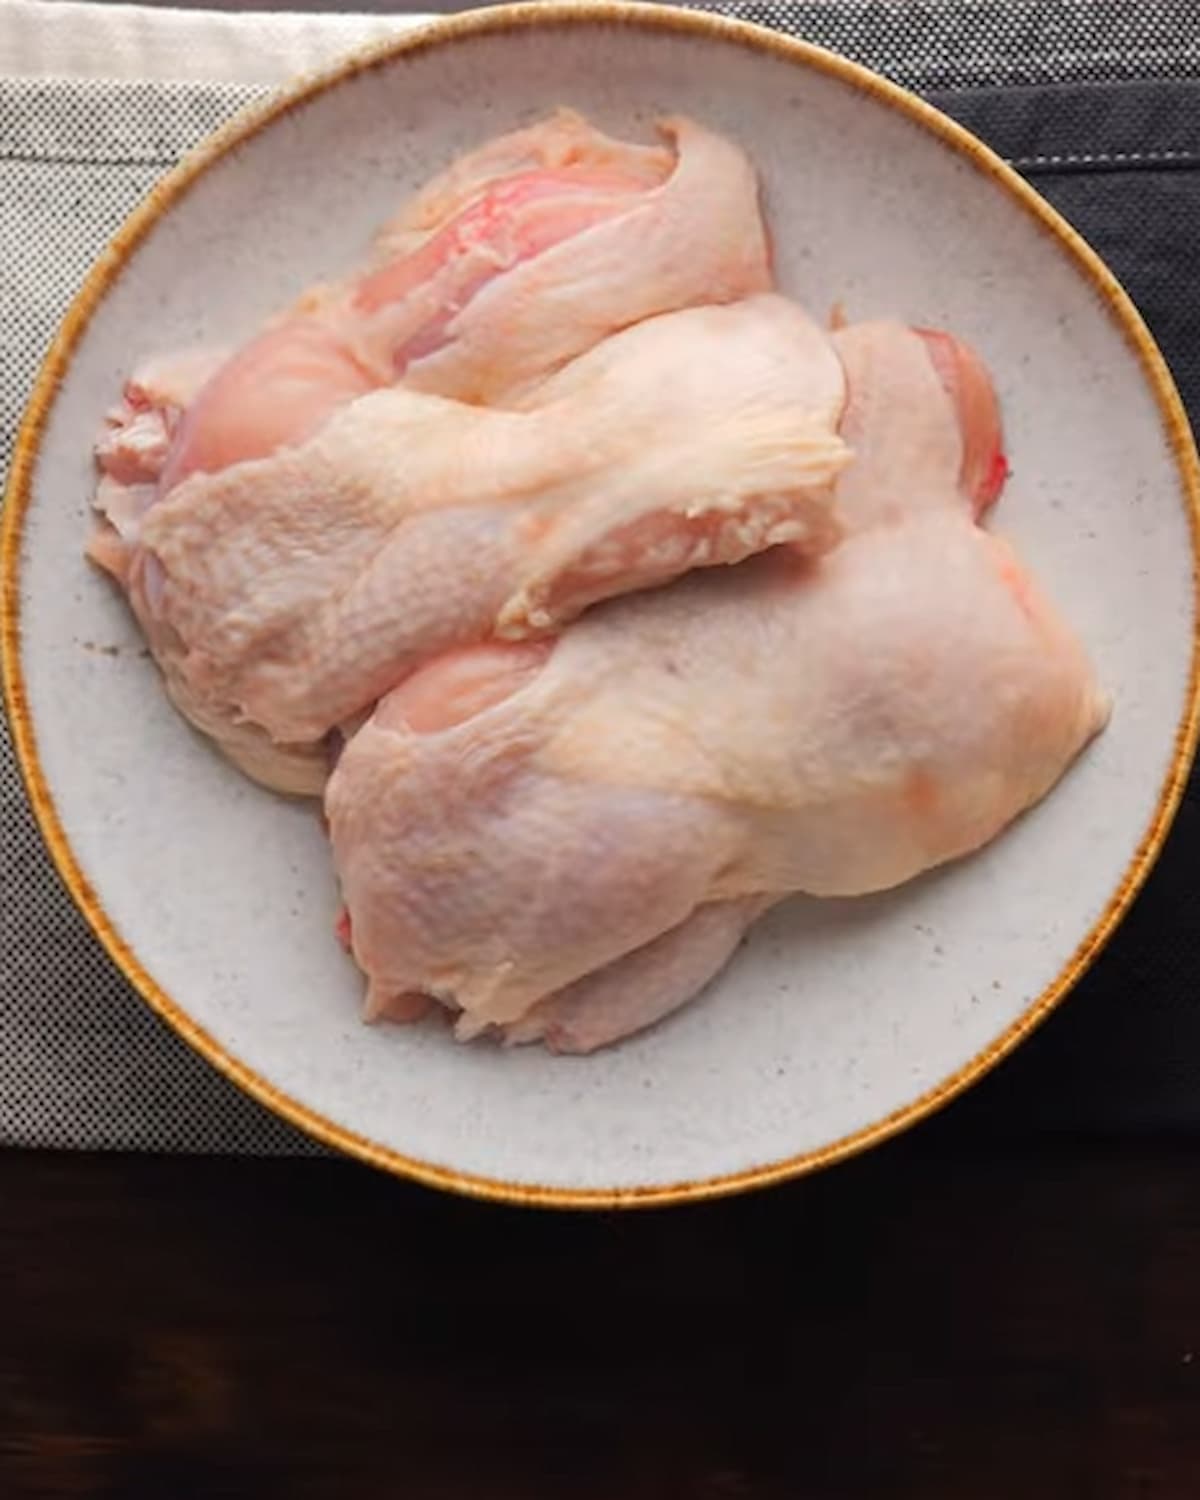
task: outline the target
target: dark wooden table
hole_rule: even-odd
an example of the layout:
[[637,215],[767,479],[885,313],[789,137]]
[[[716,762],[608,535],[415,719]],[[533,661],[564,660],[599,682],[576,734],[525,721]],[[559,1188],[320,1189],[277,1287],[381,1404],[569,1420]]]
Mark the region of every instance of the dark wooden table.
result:
[[921,1500],[1194,1500],[1200,1493],[1200,1159],[1189,1144],[966,1142],[937,1124],[863,1159],[787,1189],[694,1209],[577,1217],[502,1209],[436,1196],[340,1161],[158,1158],[0,1153],[0,1495],[210,1500],[222,1496],[517,1500],[698,1500],[917,1497]]

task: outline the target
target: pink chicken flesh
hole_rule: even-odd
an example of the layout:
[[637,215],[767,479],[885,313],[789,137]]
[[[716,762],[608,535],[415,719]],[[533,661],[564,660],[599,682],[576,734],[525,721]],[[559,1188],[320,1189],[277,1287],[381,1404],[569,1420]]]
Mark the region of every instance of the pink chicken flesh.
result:
[[850,393],[841,433],[856,455],[836,488],[846,539],[816,562],[786,547],[730,570],[703,573],[593,611],[556,641],[462,650],[426,667],[388,696],[347,746],[327,788],[326,805],[354,956],[368,978],[368,1014],[410,1019],[433,997],[457,1013],[461,1037],[494,1027],[510,1041],[542,1040],[562,1051],[587,1051],[644,1027],[693,996],[727,959],[753,917],[790,891],[843,896],[882,889],[977,848],[1048,791],[1108,714],[1081,648],[1005,543],[976,525],[1004,478],[994,397],[978,360],[947,336],[874,323],[837,335]]
[[251,722],[279,745],[311,746],[431,657],[494,633],[514,638],[546,632],[601,598],[663,581],[695,566],[728,563],[785,540],[814,555],[837,542],[831,486],[850,455],[836,431],[845,397],[843,369],[830,341],[795,305],[772,295],[665,315],[616,334],[545,381],[515,410],[476,407],[395,386],[341,408],[308,443],[213,474],[194,473],[146,512],[126,579],[130,595],[163,667],[193,710],[208,705],[234,729]]
[[499,138],[462,158],[418,194],[379,235],[371,265],[343,283],[313,288],[240,350],[222,361],[208,354],[151,361],[133,380],[98,449],[102,467],[110,477],[132,476],[166,493],[193,471],[214,472],[310,438],[341,405],[403,377],[411,388],[473,402],[506,402],[610,333],[652,315],[702,303],[728,302],[770,287],[769,255],[753,168],[738,148],[685,119],[666,120],[661,128],[671,147],[649,147],[613,140],[564,110],[540,124]]

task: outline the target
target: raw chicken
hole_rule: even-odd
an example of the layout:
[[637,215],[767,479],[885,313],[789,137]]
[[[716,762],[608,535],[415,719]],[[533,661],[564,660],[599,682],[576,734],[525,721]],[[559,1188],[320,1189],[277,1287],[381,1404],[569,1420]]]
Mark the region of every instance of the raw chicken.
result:
[[670,146],[647,147],[611,139],[571,112],[563,111],[534,126],[499,138],[464,157],[420,192],[379,235],[370,266],[344,283],[314,287],[240,351],[214,365],[211,354],[154,360],[134,377],[97,451],[107,476],[121,481],[132,454],[138,479],[150,478],[165,493],[195,470],[211,472],[310,438],[339,406],[403,376],[411,388],[470,401],[506,402],[617,329],[649,316],[697,304],[729,302],[770,288],[769,256],[753,168],[737,147],[683,118],[666,120],[659,127]]
[[584,1053],[654,1023],[704,988],[760,913],[792,891],[841,896],[884,888],[982,845],[1052,786],[1108,714],[1080,647],[1005,544],[978,526],[1007,477],[995,396],[980,361],[948,334],[883,323],[824,332],[771,288],[769,254],[753,168],[734,146],[685,120],[666,120],[657,146],[619,142],[566,111],[463,156],[400,211],[359,273],[311,290],[237,352],[199,351],[148,362],[129,383],[98,444],[100,528],[88,550],[125,588],[177,707],[254,778],[287,792],[320,793],[334,748],[345,742],[325,802],[346,907],[337,930],[367,976],[367,1015],[414,1021],[438,1001],[458,1017],[457,1030]]
[[430,995],[459,1013],[460,1037],[494,1027],[516,1042],[541,1038],[560,1050],[586,1051],[640,1028],[691,997],[730,955],[746,925],[767,905],[792,891],[841,896],[879,890],[977,848],[1048,791],[1108,715],[1081,648],[1007,546],[975,524],[1004,479],[995,402],[978,361],[946,336],[877,323],[839,334],[851,394],[842,433],[858,454],[837,488],[850,536],[816,563],[788,548],[594,610],[554,644],[460,652],[428,666],[388,696],[347,746],[327,787],[326,805],[355,958],[368,976],[368,1015],[407,1017]]
[[[568,110],[498,139],[465,156],[420,192],[381,232],[368,268],[341,284],[316,287],[232,357],[208,350],[148,361],[130,381],[96,448],[102,474],[95,503],[104,520],[88,552],[127,589],[177,706],[253,777],[284,791],[319,793],[326,760],[310,723],[271,734],[186,669],[187,653],[155,606],[163,590],[157,567],[141,550],[143,522],[154,504],[196,473],[214,474],[313,440],[336,412],[403,377],[408,389],[473,401],[527,405],[545,377],[613,332],[651,316],[699,304],[721,304],[766,290],[770,284],[769,254],[753,168],[737,147],[683,118],[661,122],[665,146],[644,146],[611,139]],[[446,567],[453,549],[472,546],[471,526],[456,534],[452,525],[432,539],[409,538],[421,566]],[[406,420],[416,422],[422,409],[409,402]]]
[[845,398],[843,367],[828,337],[794,304],[773,295],[651,318],[608,339],[523,398],[520,411],[477,407],[396,387],[362,397],[340,410],[307,443],[212,474],[194,473],[146,511],[124,575],[132,602],[181,708],[252,773],[274,782],[270,749],[247,722],[288,748],[283,769],[315,765],[315,743],[432,656],[495,633],[518,638],[547,631],[603,597],[660,582],[693,567],[732,562],[784,540],[815,556],[838,540],[831,509],[832,484],[850,455],[836,432]]

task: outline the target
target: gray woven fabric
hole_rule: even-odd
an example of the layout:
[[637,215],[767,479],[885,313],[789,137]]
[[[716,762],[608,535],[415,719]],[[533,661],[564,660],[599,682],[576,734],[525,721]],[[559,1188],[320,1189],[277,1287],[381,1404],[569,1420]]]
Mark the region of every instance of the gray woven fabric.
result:
[[[130,991],[59,884],[40,840],[15,770],[6,727],[0,719],[0,1140],[35,1145],[257,1151],[307,1149],[307,1141],[228,1084],[182,1042]],[[252,91],[211,86],[9,81],[0,79],[0,466],[6,474],[20,413],[49,339],[96,254],[162,172],[252,96]]]
[[815,41],[919,91],[961,89],[995,84],[1115,82],[1128,79],[1200,77],[1200,7],[1195,0],[957,0],[819,0],[733,0],[703,6]]
[[[117,975],[56,881],[25,804],[4,727],[0,723],[0,1141],[60,1146],[262,1151],[316,1149],[228,1085],[154,1017]],[[258,91],[215,85],[0,80],[0,471],[6,470],[20,413],[52,331],[96,253],[163,170]],[[1043,84],[1056,79],[1102,89],[1132,78],[1200,78],[1200,28],[1195,0],[1071,0],[861,4],[843,0],[770,3],[714,6],[798,33],[861,60],[920,90],[987,90],[987,86]],[[1105,110],[1080,111],[1058,109],[1053,126],[1040,125],[1036,90],[1026,90],[1024,110],[991,112],[1022,166],[1045,173],[1060,155],[1068,168],[1106,157]],[[1176,140],[1167,120],[1161,150],[1194,154],[1194,140]],[[1139,155],[1156,146],[1151,136],[1137,141]]]

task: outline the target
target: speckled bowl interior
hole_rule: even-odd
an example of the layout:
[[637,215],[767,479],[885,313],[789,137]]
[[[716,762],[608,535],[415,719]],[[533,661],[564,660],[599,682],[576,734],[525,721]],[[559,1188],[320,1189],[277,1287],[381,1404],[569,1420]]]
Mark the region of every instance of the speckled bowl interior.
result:
[[[1073,979],[1152,858],[1191,750],[1195,551],[1187,482],[1191,462],[1171,390],[1129,308],[1093,264],[966,139],[855,72],[781,41],[697,16],[536,8],[455,20],[314,92],[209,161],[185,190],[169,187],[94,280],[64,338],[25,437],[8,537],[10,688],[20,747],[43,823],[74,892],[138,985],[218,1064],[307,1128],[381,1163],[469,1191],[564,1202],[691,1197],[781,1176],[838,1156],[928,1111],[1012,1045]],[[761,168],[782,287],[818,310],[840,300],[853,318],[885,313],[953,329],[980,348],[994,372],[1006,415],[1014,477],[996,516],[1085,639],[1116,704],[1111,728],[1044,804],[983,854],[878,899],[790,903],[769,917],[703,999],[650,1033],[588,1059],[453,1044],[443,1027],[369,1028],[359,1023],[360,979],[331,936],[336,894],[317,817],[245,783],[172,713],[122,602],[82,560],[92,480],[89,440],[133,361],[154,349],[237,337],[308,282],[345,268],[401,197],[465,146],[570,103],[615,132],[649,136],[659,115],[683,111],[739,140]]]

